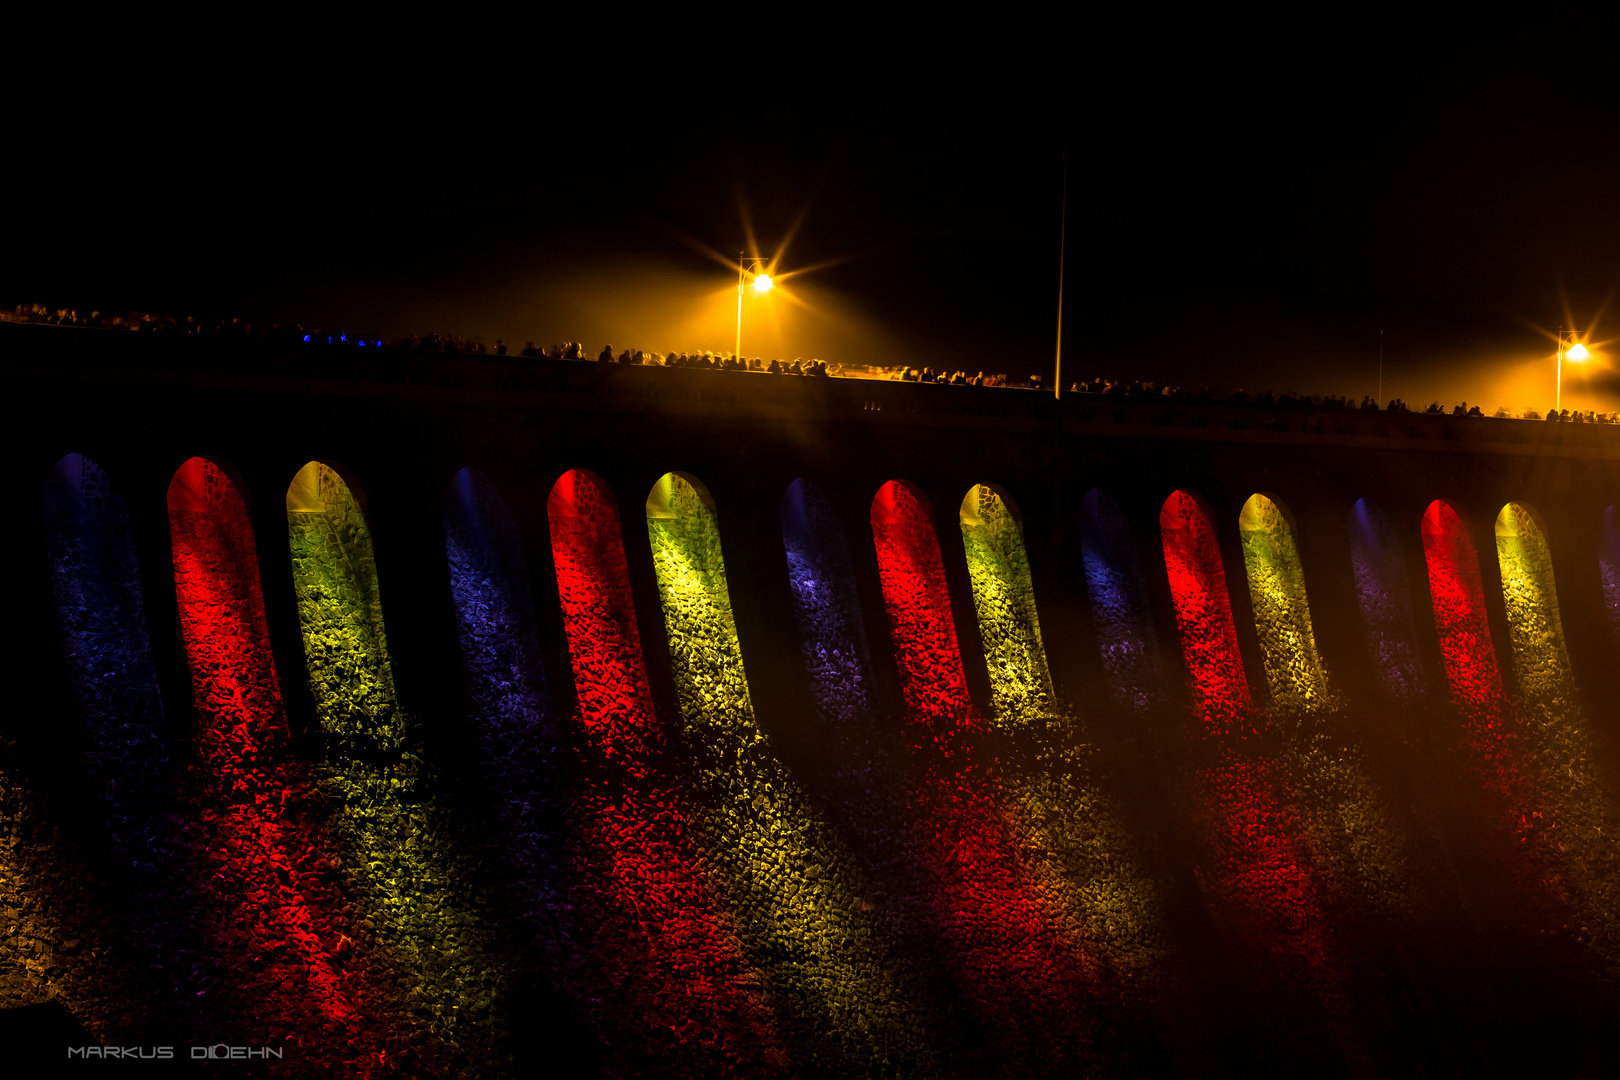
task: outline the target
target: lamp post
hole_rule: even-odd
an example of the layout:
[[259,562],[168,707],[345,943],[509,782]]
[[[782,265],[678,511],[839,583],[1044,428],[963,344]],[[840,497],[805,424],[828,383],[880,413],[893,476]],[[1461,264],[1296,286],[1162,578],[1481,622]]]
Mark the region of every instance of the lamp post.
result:
[[1573,330],[1566,331],[1560,326],[1557,336],[1557,379],[1555,397],[1555,411],[1561,412],[1561,396],[1562,364],[1566,356],[1573,362],[1583,362],[1591,356],[1590,351],[1584,343],[1580,341],[1580,332]]
[[1062,389],[1061,360],[1063,301],[1064,297],[1064,264],[1066,248],[1067,186],[1067,149],[1065,140],[1062,158],[1062,187],[1060,205],[1060,240],[1057,308],[1053,390],[1055,400],[1061,398]]
[[[740,251],[738,263],[737,302],[736,333],[734,357],[740,359],[740,349],[745,268],[768,264],[768,260],[760,257],[747,257]],[[756,291],[762,294],[769,291],[774,284],[770,276],[756,270],[753,285]]]

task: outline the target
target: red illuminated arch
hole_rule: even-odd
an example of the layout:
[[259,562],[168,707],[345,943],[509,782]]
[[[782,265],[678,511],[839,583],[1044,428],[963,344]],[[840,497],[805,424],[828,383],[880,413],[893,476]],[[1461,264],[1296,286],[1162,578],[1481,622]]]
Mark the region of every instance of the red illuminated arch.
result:
[[908,716],[914,720],[960,718],[968,714],[970,703],[932,510],[919,488],[906,480],[885,482],[872,500],[871,521],[884,598],[896,652]]
[[[547,496],[547,512],[558,588],[587,760],[607,764],[574,799],[570,818],[578,835],[572,847],[580,884],[574,893],[596,969],[625,973],[587,992],[614,1003],[636,994],[656,1001],[684,1026],[720,1033],[719,1043],[761,1058],[775,1052],[771,1022],[737,985],[742,967],[739,951],[707,914],[712,901],[691,845],[687,795],[660,752],[664,731],[657,720],[639,637],[617,501],[607,482],[588,469],[563,472]],[[673,1053],[676,1061],[700,1052],[695,1044],[651,1051],[653,1037],[639,1012],[632,1009],[614,1020],[625,1023],[623,1039],[641,1052]],[[633,785],[602,781],[623,771],[635,777]]]
[[176,593],[183,641],[191,672],[198,723],[197,746],[206,768],[199,775],[210,812],[192,834],[193,842],[209,852],[230,853],[220,867],[225,872],[200,884],[217,941],[236,941],[228,931],[251,923],[260,939],[280,944],[278,960],[248,976],[239,991],[306,1025],[307,1038],[357,1026],[363,1010],[331,952],[343,934],[358,934],[353,914],[328,883],[298,868],[325,856],[324,830],[284,808],[286,793],[301,783],[301,765],[288,760],[286,721],[268,633],[255,540],[240,480],[218,461],[193,456],[172,477],[167,494]]
[[608,484],[590,470],[576,469],[561,474],[548,495],[547,509],[558,587],[582,723],[592,737],[606,743],[630,741],[637,744],[655,737],[658,730],[635,616],[617,502]]
[[1206,501],[1195,493],[1179,490],[1172,493],[1161,508],[1160,523],[1165,561],[1182,647],[1191,678],[1195,702],[1206,722],[1217,728],[1226,725],[1251,704],[1212,514]]
[[1243,747],[1260,718],[1253,714],[1212,514],[1204,498],[1180,489],[1171,494],[1161,509],[1160,523],[1167,573],[1196,710],[1207,725],[1216,758],[1197,773],[1206,842],[1210,844],[1216,869],[1210,880],[1235,927],[1240,928],[1250,949],[1271,953],[1279,976],[1334,1008],[1341,984],[1339,962],[1312,865],[1302,855],[1303,845],[1294,827],[1298,812],[1289,802],[1276,760]]
[[[284,739],[286,724],[269,641],[255,539],[242,486],[219,462],[194,456],[181,465],[169,483],[167,498],[177,594],[183,638],[191,667],[203,750],[220,768],[240,767],[239,754],[265,750],[255,744],[272,744]],[[224,744],[238,740],[240,724],[246,724],[253,737],[238,754],[221,750]]]
[[1437,634],[1452,698],[1470,711],[1497,710],[1503,690],[1485,605],[1479,561],[1466,517],[1448,501],[1434,500],[1422,516],[1421,529]]

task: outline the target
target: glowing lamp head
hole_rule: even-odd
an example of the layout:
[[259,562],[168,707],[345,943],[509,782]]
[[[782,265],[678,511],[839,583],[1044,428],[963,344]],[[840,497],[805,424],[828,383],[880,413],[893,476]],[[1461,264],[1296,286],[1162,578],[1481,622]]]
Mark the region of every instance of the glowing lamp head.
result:
[[770,276],[765,274],[761,274],[756,276],[752,283],[752,286],[756,292],[765,293],[772,289],[774,284]]
[[1570,360],[1579,362],[1589,359],[1591,354],[1588,348],[1583,343],[1577,342],[1566,351],[1566,357]]

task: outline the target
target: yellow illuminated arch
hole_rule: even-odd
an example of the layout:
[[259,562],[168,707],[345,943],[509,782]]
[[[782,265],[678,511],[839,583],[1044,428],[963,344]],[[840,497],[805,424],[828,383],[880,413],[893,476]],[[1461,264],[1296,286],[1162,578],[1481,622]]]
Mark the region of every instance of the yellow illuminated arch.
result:
[[1315,643],[1303,573],[1290,517],[1278,500],[1257,492],[1246,501],[1238,518],[1246,571],[1266,676],[1274,705],[1285,711],[1299,713],[1312,712],[1327,705],[1329,697],[1328,677]]
[[993,707],[998,720],[1006,723],[1031,718],[1051,709],[1053,690],[1037,614],[1021,519],[1012,498],[993,485],[979,484],[969,489],[960,506],[959,516],[978,622],[991,685]]
[[1551,710],[1560,712],[1575,705],[1576,691],[1561,621],[1550,551],[1535,511],[1523,503],[1508,502],[1497,515],[1494,530],[1519,692],[1533,711]]

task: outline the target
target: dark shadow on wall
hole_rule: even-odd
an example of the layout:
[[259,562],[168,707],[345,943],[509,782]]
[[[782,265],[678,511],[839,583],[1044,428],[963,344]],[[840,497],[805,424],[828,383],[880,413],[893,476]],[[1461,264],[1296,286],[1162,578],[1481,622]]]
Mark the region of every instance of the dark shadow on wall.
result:
[[553,714],[540,652],[533,603],[518,526],[494,485],[484,474],[464,467],[448,483],[443,506],[443,527],[449,583],[466,689],[473,781],[464,792],[476,815],[485,823],[474,851],[500,899],[504,935],[510,942],[509,972],[501,988],[502,1024],[518,1072],[538,1066],[538,1059],[526,1049],[545,1036],[550,1066],[581,1074],[600,1057],[599,1034],[586,1018],[574,996],[559,989],[548,958],[562,949],[574,924],[566,917],[568,880],[567,797],[572,779]]
[[801,655],[820,722],[847,725],[876,725],[878,701],[874,674],[847,536],[831,505],[818,486],[800,478],[790,485],[780,500],[780,518]]
[[149,879],[157,873],[156,819],[164,810],[163,782],[170,757],[163,730],[163,713],[146,625],[139,572],[123,498],[113,493],[108,475],[90,459],[70,453],[54,467],[44,487],[50,568],[60,640],[83,728],[82,743],[90,787],[101,802],[107,836],[109,865],[134,880]]
[[1116,707],[1140,718],[1164,706],[1169,698],[1165,667],[1136,551],[1127,522],[1112,497],[1099,489],[1092,489],[1082,499],[1079,512],[1081,557],[1086,592],[1109,694]]
[[1620,516],[1615,505],[1604,509],[1600,526],[1600,570],[1604,605],[1613,639],[1616,656],[1620,656]]
[[948,1017],[949,1043],[966,1068],[984,1061],[988,1034],[948,969],[954,957],[938,916],[938,887],[917,846],[919,826],[914,796],[916,778],[893,710],[882,707],[848,536],[831,503],[817,485],[801,478],[789,485],[778,504],[796,631],[822,749],[808,773],[812,795],[860,861],[866,877],[880,890],[876,912],[903,953],[921,967],[929,998],[925,1007],[935,1016]]
[[[90,1005],[86,1016],[99,1030],[127,1037],[179,1037],[208,1026],[214,1003],[197,1000],[214,972],[197,937],[195,904],[185,887],[186,871],[175,798],[174,747],[165,726],[159,684],[148,633],[140,571],[125,503],[99,465],[81,454],[68,454],[51,470],[44,487],[46,542],[60,648],[75,715],[73,743],[78,768],[63,770],[67,783],[55,805],[74,807],[62,820],[80,826],[77,838],[94,874],[110,887],[107,917],[123,939],[107,972],[130,963],[145,989],[125,1005],[106,1000],[98,964],[84,960],[68,965],[66,995]],[[52,869],[39,886],[65,903],[73,888]],[[72,939],[80,916],[70,907],[61,913],[63,937]],[[199,960],[191,965],[170,962],[182,949]]]
[[1412,704],[1422,699],[1429,687],[1417,650],[1417,630],[1412,607],[1412,592],[1406,570],[1406,554],[1399,536],[1380,506],[1364,498],[1356,501],[1348,517],[1351,556],[1367,654],[1371,670],[1383,695],[1399,703]]
[[865,1072],[886,1058],[902,1069],[933,1068],[949,1036],[926,1012],[927,989],[879,912],[858,863],[755,715],[740,652],[714,500],[696,478],[670,472],[658,480],[646,501],[646,520],[680,701],[683,749],[700,815],[695,821],[705,857],[720,881],[751,962],[763,977],[794,1060],[801,1068],[845,1074]]

